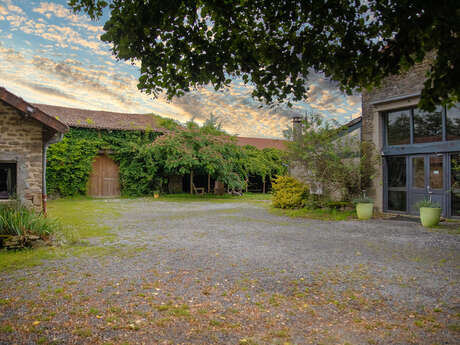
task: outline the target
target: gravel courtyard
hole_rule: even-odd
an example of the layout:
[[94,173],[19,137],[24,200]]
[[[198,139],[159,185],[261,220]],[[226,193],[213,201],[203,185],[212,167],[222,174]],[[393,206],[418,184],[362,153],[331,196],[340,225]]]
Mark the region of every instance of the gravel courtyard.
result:
[[33,267],[0,272],[0,344],[339,344],[460,344],[460,236],[443,229],[426,230],[415,222],[386,220],[330,222],[283,217],[271,214],[265,202],[174,202],[146,199],[120,200],[90,200],[95,208],[109,206],[117,211],[98,214],[96,225],[108,226],[111,236],[91,238],[85,246],[103,248],[90,254],[72,255]]

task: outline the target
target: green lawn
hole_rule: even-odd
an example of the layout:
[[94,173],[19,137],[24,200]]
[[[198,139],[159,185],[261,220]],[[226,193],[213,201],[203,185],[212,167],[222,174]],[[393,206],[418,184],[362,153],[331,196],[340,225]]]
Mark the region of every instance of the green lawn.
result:
[[237,196],[226,194],[220,196],[212,194],[205,194],[201,195],[185,193],[179,194],[162,194],[158,199],[153,200],[164,201],[180,202],[185,201],[218,201],[264,201],[271,200],[271,194],[253,193],[245,193],[241,196]]
[[285,216],[297,218],[302,218],[322,220],[331,221],[341,221],[348,220],[356,218],[356,214],[355,210],[344,211],[332,209],[321,209],[311,210],[303,208],[299,209],[283,209],[275,208],[270,205],[269,210],[270,213],[281,216]]
[[102,244],[106,241],[112,240],[117,236],[111,232],[109,227],[100,223],[101,218],[105,216],[118,217],[119,214],[114,203],[106,202],[101,202],[101,200],[93,200],[89,198],[77,198],[73,199],[62,199],[49,202],[48,212],[50,217],[57,219],[61,226],[61,233],[56,234],[56,244],[52,246],[43,247],[35,249],[26,249],[18,251],[12,251],[0,250],[0,271],[15,269],[39,265],[46,260],[52,260],[81,255],[92,256],[104,255],[113,252],[114,248],[107,247],[102,245],[89,245],[88,239],[96,237],[100,239]]

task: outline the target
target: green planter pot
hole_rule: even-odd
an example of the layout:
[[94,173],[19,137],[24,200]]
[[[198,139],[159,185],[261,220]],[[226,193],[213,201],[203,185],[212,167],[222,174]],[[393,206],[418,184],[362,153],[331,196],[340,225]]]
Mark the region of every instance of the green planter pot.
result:
[[441,208],[420,207],[420,216],[421,222],[424,227],[432,227],[438,225],[440,220],[441,212]]
[[372,218],[373,212],[373,208],[374,204],[372,203],[358,203],[356,206],[356,210],[358,219],[362,220],[366,220]]

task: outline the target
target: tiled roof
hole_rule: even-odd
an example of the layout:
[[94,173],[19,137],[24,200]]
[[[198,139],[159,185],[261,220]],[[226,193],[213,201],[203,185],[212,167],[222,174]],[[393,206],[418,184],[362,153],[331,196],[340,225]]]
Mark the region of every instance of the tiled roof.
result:
[[[49,105],[43,104],[34,104],[34,106],[51,115],[71,127],[120,130],[146,130],[146,129],[164,132],[167,131],[157,126],[156,120],[154,116],[146,114],[138,114],[122,113],[103,111],[98,111]],[[285,140],[257,138],[243,137],[237,137],[237,144],[241,146],[250,145],[254,146],[260,149],[269,148],[286,149]]]
[[241,146],[250,145],[254,146],[259,149],[270,148],[275,148],[281,150],[286,150],[286,145],[287,141],[286,140],[276,139],[254,138],[246,137],[237,137],[237,145]]
[[60,121],[50,114],[29,103],[25,101],[21,98],[13,94],[4,88],[0,86],[0,100],[6,103],[20,111],[21,113],[31,117],[58,132],[64,133],[68,131],[68,126],[64,123]]
[[157,125],[155,117],[148,114],[138,114],[122,113],[103,111],[98,111],[65,107],[42,104],[33,104],[35,106],[71,127],[93,128],[98,129],[125,130],[143,130],[162,131]]

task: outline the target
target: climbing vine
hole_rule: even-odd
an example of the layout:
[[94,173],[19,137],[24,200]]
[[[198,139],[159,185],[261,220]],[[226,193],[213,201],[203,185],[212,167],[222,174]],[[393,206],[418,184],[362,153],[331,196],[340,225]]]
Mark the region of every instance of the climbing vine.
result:
[[48,195],[72,196],[86,193],[89,178],[95,156],[101,151],[106,152],[120,167],[120,185],[122,194],[128,196],[138,196],[150,194],[156,189],[162,189],[170,175],[181,175],[188,174],[192,171],[197,174],[207,174],[232,188],[243,189],[249,176],[257,175],[265,178],[285,173],[286,167],[282,163],[282,152],[274,149],[259,150],[251,146],[240,147],[236,145],[235,138],[208,124],[201,127],[194,123],[190,123],[185,127],[169,126],[167,133],[163,134],[146,131],[114,131],[77,128],[72,128],[62,141],[50,147],[47,158],[47,173]]
[[47,187],[49,195],[72,196],[86,193],[87,185],[95,156],[102,150],[108,154],[120,167],[120,183],[123,195],[137,196],[149,193],[159,181],[155,179],[156,167],[148,162],[142,152],[142,148],[153,141],[158,135],[158,133],[146,131],[114,131],[78,128],[71,128],[62,141],[49,147],[47,157]]

